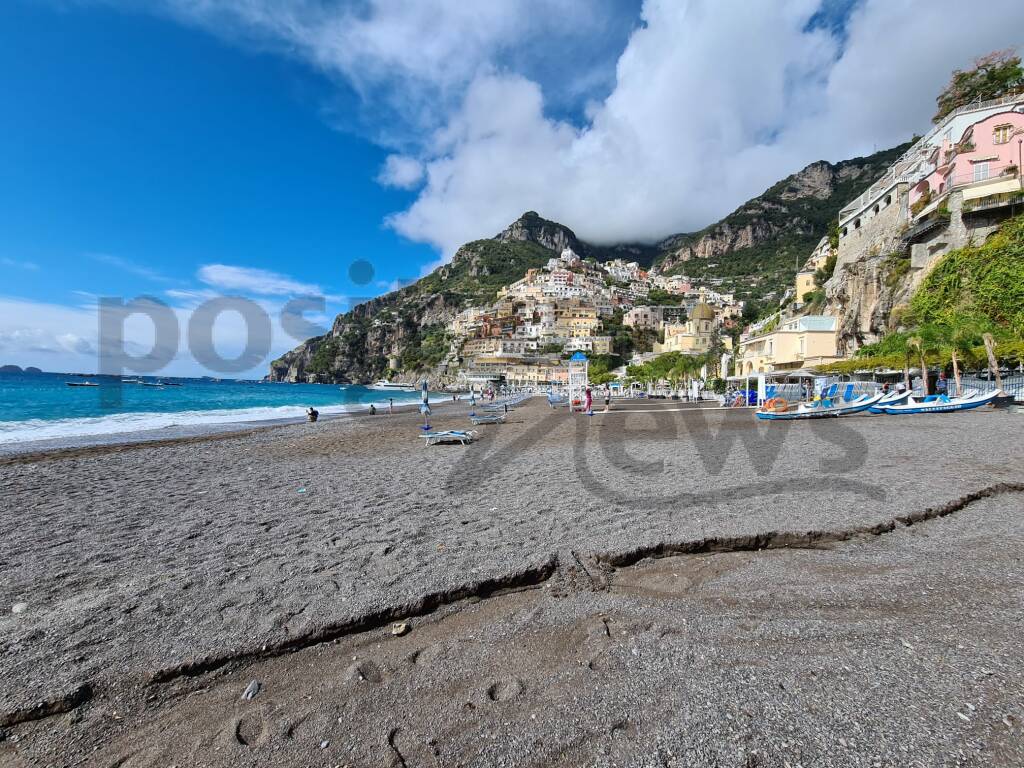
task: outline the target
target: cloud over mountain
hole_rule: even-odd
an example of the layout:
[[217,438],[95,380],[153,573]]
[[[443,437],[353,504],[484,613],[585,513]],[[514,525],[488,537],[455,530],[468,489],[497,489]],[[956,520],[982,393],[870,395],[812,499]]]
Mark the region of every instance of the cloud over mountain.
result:
[[[403,126],[381,126],[376,139],[386,142],[402,135],[400,151],[388,159],[377,180],[418,193],[414,203],[388,220],[405,237],[434,244],[448,256],[464,241],[491,234],[527,208],[572,225],[582,237],[600,242],[653,238],[702,227],[784,176],[817,159],[838,160],[895,144],[927,128],[936,94],[953,67],[965,67],[977,54],[1018,44],[1024,9],[1018,0],[993,0],[976,14],[954,0],[787,1],[646,0],[625,48],[608,49],[608,25],[630,26],[631,6],[560,0],[497,3],[413,2],[320,3],[309,0],[165,0],[165,7],[178,17],[222,33],[274,44],[344,82]],[[591,98],[585,109],[575,109],[568,93]],[[613,81],[600,74],[615,59]]]

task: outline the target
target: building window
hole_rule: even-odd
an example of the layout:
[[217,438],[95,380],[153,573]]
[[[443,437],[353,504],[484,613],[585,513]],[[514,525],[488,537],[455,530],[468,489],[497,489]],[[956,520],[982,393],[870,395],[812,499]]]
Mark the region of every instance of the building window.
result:
[[1012,135],[1013,129],[1012,124],[1004,124],[993,127],[993,144],[1003,144],[1008,143]]
[[876,204],[873,209],[873,213],[878,215],[880,208],[878,204]]
[[985,180],[989,178],[989,162],[980,162],[973,165],[973,180],[976,182]]
[[861,221],[860,218],[856,218],[854,222],[854,227],[855,229],[859,229],[861,225]]
[[886,206],[890,205],[892,200],[891,195],[887,195],[885,199],[885,204]]

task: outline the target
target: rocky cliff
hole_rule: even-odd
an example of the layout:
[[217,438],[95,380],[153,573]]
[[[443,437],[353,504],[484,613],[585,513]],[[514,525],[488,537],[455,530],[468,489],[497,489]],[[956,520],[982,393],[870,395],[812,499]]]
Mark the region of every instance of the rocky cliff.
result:
[[720,221],[696,233],[674,235],[658,243],[663,255],[658,261],[658,268],[665,273],[683,273],[702,280],[719,279],[724,288],[735,291],[740,297],[754,300],[777,297],[791,283],[793,274],[836,218],[840,208],[883,172],[909,145],[903,145],[868,156],[835,163],[816,162],[775,184],[761,195],[748,201]]

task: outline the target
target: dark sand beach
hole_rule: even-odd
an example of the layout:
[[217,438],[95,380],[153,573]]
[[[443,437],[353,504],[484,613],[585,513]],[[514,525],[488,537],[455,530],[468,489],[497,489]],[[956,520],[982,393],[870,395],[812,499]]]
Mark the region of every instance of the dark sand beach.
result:
[[[354,766],[1018,766],[1024,763],[1024,666],[1020,663],[1024,609],[1024,415],[1009,411],[758,424],[748,411],[698,410],[655,400],[587,418],[551,410],[538,399],[510,414],[507,425],[480,427],[476,444],[423,447],[416,414],[382,415],[142,444],[91,447],[0,458],[4,532],[0,548],[0,765],[192,766],[279,765]],[[435,428],[467,428],[467,404],[436,410]]]

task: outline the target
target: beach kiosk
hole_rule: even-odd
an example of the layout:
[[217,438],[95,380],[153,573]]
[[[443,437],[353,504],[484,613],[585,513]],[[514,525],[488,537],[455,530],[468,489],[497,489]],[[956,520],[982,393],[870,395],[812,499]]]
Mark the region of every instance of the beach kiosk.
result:
[[587,356],[578,350],[570,358],[568,362],[568,391],[570,410],[584,409],[585,393],[588,386],[588,370],[589,362]]

